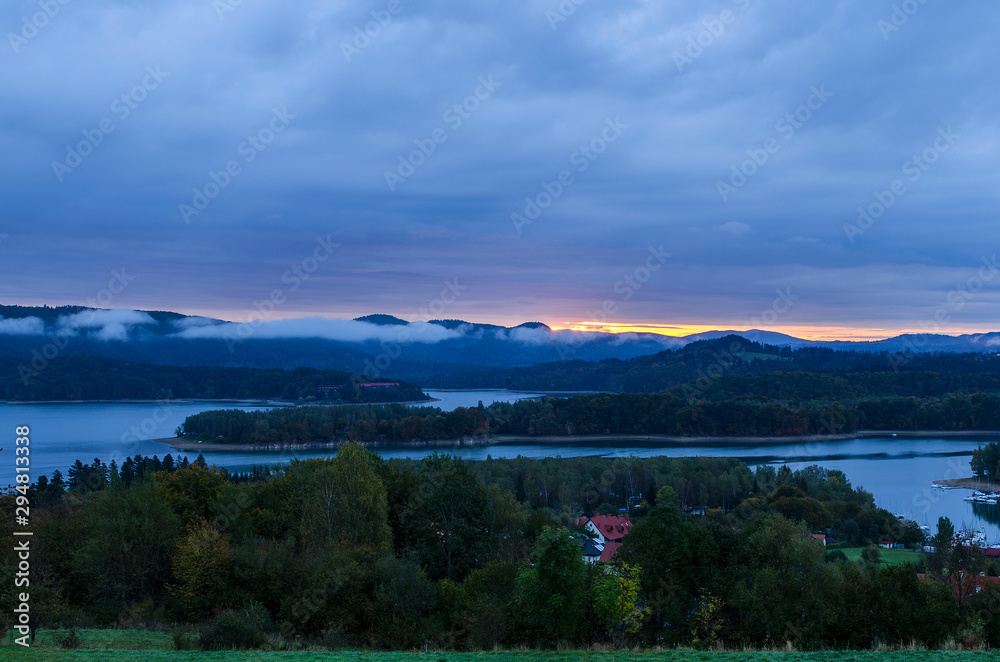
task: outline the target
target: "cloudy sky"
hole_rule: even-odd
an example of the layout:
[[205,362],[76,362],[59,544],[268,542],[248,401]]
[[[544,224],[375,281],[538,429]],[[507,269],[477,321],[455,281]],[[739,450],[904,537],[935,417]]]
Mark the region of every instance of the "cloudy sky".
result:
[[878,337],[920,328],[953,333],[1000,329],[1000,267],[996,266],[1000,171],[999,7],[995,3],[873,0],[709,0],[697,3],[586,0],[499,2],[170,0],[35,0],[6,2],[2,12],[0,135],[0,271],[2,302],[173,310],[239,321],[263,306],[273,318],[389,313],[411,320],[447,317],[506,324],[538,319],[557,327],[654,328],[676,333],[707,328],[766,328],[816,337]]

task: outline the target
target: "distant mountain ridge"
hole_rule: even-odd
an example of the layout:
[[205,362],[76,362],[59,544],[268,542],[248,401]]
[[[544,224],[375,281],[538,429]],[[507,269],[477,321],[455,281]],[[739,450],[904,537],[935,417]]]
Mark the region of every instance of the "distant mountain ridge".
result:
[[[1000,391],[1000,355],[976,353],[923,353],[879,351],[836,350],[822,347],[781,347],[753,342],[737,335],[692,342],[680,348],[625,360],[609,359],[598,361],[571,360],[516,367],[497,367],[464,373],[422,376],[419,380],[426,388],[463,389],[484,388],[547,393],[582,391],[638,393],[658,392],[684,385],[701,399],[710,391],[724,391],[728,397],[737,397],[741,393],[769,394],[778,385],[792,385],[791,393],[816,387],[808,381],[824,376],[841,377],[879,374],[895,388],[907,387],[921,395],[940,395],[948,383],[955,390],[973,384],[977,390]],[[826,379],[821,386],[829,393],[844,396],[844,385]],[[742,389],[729,389],[732,383],[753,384]],[[860,392],[866,396],[881,394],[870,391]]]
[[768,330],[732,331],[720,330],[675,337],[645,332],[620,334],[555,330],[537,320],[510,327],[451,319],[411,322],[386,314],[372,314],[352,320],[319,318],[275,319],[256,314],[243,324],[165,311],[107,310],[70,306],[55,307],[0,306],[0,353],[25,358],[41,367],[54,356],[93,355],[139,362],[178,365],[210,365],[287,369],[301,366],[374,375],[391,375],[419,382],[427,377],[566,361],[629,360],[732,335],[767,345],[797,349],[809,347],[861,352],[1000,353],[1000,332],[952,336],[934,334],[904,335],[876,341],[812,341]]

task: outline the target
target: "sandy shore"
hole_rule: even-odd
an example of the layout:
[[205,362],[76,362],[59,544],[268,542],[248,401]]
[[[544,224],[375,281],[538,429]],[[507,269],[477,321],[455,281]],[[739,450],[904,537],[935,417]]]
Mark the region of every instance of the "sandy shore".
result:
[[[934,431],[859,431],[851,434],[754,437],[750,436],[706,437],[651,435],[585,435],[563,436],[522,436],[506,435],[460,440],[369,442],[366,446],[425,447],[482,446],[519,443],[530,444],[605,444],[617,442],[671,446],[686,446],[703,445],[707,447],[735,445],[748,446],[766,446],[827,443],[852,439],[891,437],[895,435],[897,439],[960,438],[989,437],[1000,440],[1000,432],[973,431],[969,432]],[[289,444],[254,444],[234,445],[195,441],[179,438],[154,439],[178,450],[209,452],[283,452],[334,449],[343,442],[304,442]]]

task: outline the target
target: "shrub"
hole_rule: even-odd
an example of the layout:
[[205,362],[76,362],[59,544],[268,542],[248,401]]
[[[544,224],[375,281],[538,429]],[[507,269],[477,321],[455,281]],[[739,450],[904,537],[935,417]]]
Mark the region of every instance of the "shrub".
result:
[[203,650],[250,649],[262,647],[268,640],[268,635],[272,629],[271,616],[264,606],[258,602],[251,602],[243,611],[236,611],[230,608],[217,612],[212,621],[202,630],[198,646]]
[[79,648],[81,641],[76,628],[58,634],[54,637],[58,647],[64,649],[73,650]]
[[825,563],[831,563],[842,560],[847,561],[848,559],[847,555],[839,549],[834,549],[826,552],[825,557]]
[[200,642],[196,634],[187,631],[179,628],[175,628],[172,633],[175,650],[193,650],[197,648]]

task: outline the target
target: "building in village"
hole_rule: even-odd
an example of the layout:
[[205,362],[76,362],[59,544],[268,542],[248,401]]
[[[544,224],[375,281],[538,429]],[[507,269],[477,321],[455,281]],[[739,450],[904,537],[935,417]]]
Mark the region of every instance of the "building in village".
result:
[[577,519],[575,523],[584,527],[593,536],[583,542],[583,558],[589,563],[605,563],[611,561],[619,548],[625,535],[629,532],[632,526],[629,516],[625,515],[596,515],[592,517],[584,517]]

